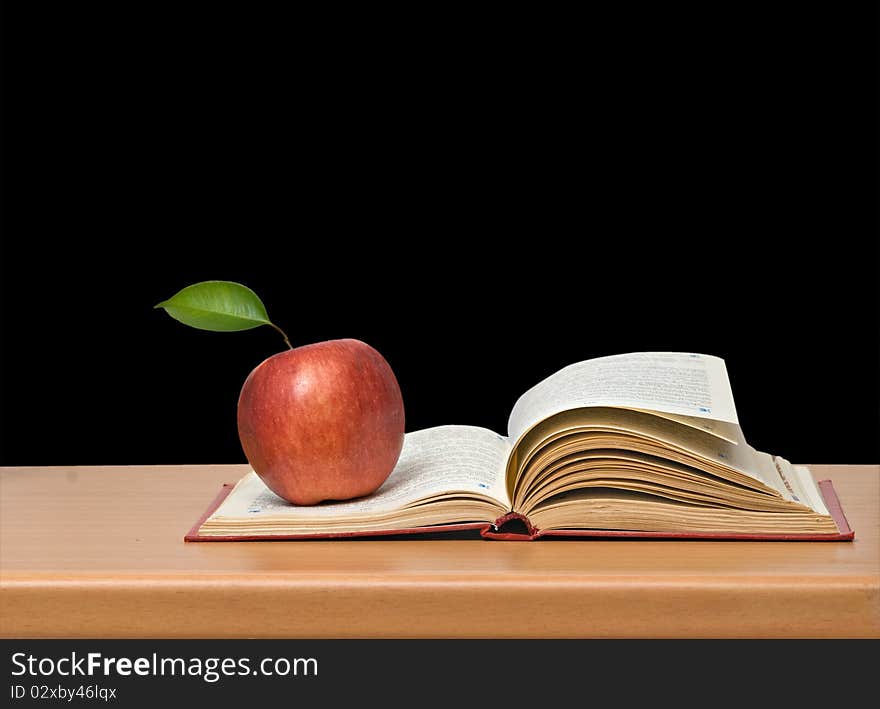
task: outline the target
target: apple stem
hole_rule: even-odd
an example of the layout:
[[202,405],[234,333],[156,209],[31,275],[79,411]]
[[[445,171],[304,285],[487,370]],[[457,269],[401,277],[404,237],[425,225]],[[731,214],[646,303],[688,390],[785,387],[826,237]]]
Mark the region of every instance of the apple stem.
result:
[[268,324],[278,332],[280,333],[283,338],[285,342],[291,350],[294,349],[287,336],[282,329],[273,323],[269,322]]

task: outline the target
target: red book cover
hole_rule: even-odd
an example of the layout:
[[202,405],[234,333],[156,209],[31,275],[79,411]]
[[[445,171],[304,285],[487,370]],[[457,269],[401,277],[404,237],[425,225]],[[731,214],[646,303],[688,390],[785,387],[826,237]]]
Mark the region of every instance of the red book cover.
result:
[[[198,534],[200,527],[230,493],[235,485],[225,484],[205,511],[183,538],[188,542],[256,541],[270,541],[372,537],[443,534],[475,529],[484,539],[514,541],[527,541],[558,538],[587,538],[591,539],[614,538],[640,539],[725,540],[812,541],[852,541],[855,532],[850,528],[830,480],[818,481],[818,486],[829,512],[838,528],[838,532],[829,534],[740,534],[651,532],[616,530],[540,530],[532,526],[528,519],[516,513],[505,514],[493,524],[479,522],[399,529],[300,535],[258,535],[206,536]],[[515,525],[518,531],[512,531]]]

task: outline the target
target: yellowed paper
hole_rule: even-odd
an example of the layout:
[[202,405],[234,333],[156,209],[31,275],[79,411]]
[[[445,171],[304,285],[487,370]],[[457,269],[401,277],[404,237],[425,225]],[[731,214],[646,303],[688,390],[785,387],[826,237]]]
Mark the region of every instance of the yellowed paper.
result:
[[508,422],[508,436],[515,441],[533,425],[548,417],[568,409],[598,406],[633,408],[734,423],[738,423],[735,407],[724,361],[714,356],[688,353],[655,352],[618,355],[583,361],[564,368],[542,381],[527,392],[515,403]]

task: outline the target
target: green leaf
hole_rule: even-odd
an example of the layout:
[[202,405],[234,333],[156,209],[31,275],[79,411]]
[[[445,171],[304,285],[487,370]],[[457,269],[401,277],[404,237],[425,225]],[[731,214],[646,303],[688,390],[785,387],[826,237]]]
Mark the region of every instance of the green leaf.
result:
[[189,326],[199,329],[213,331],[240,331],[252,329],[264,325],[271,325],[265,306],[257,295],[250,289],[239,283],[227,281],[205,281],[185,287],[170,298],[157,304],[154,308],[164,308],[171,317]]

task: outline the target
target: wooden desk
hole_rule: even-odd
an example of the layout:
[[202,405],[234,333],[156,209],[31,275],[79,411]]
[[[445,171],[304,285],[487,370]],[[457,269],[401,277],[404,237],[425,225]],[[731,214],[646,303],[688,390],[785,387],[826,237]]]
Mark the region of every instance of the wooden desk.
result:
[[223,483],[238,479],[244,466],[0,468],[0,636],[15,638],[62,637],[688,637],[880,637],[880,469],[876,466],[811,466],[815,476],[832,479],[857,538],[853,543],[795,542],[546,541],[529,543],[473,540],[433,541],[335,541],[231,543],[183,543],[182,537]]

